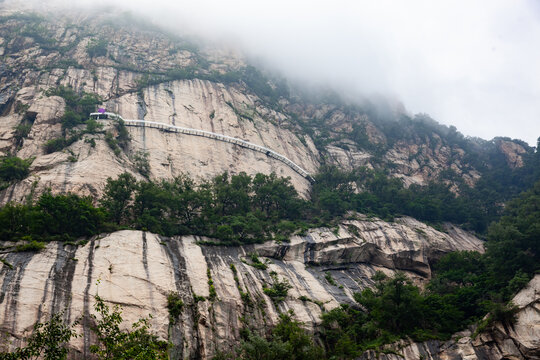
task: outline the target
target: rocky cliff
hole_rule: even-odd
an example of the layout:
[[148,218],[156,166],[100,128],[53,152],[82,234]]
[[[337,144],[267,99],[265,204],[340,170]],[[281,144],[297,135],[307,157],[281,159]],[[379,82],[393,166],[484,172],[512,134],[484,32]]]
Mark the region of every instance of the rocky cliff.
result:
[[409,343],[403,342],[387,347],[387,354],[382,354],[369,351],[360,358],[364,360],[373,359],[393,360],[404,359],[490,359],[540,359],[540,275],[536,275],[531,281],[528,286],[516,295],[512,301],[519,309],[516,316],[516,322],[512,324],[497,322],[486,331],[476,334],[468,330],[457,334],[449,342],[430,341],[423,343]]
[[[107,177],[113,177],[126,170],[136,173],[134,155],[141,152],[148,153],[152,179],[171,178],[185,172],[194,178],[201,177],[208,178],[226,171],[234,173],[244,171],[249,174],[274,172],[282,176],[290,176],[299,191],[307,192],[308,182],[289,168],[263,154],[251,152],[233,145],[198,137],[164,133],[154,129],[130,129],[132,140],[124,152],[116,156],[104,141],[104,135],[86,136],[60,152],[45,154],[44,143],[62,135],[60,120],[65,111],[65,101],[59,96],[45,96],[45,90],[67,85],[77,92],[97,94],[103,101],[103,107],[128,119],[141,119],[214,132],[238,138],[267,147],[287,157],[309,172],[316,172],[319,155],[310,138],[301,138],[282,125],[286,116],[264,105],[256,95],[240,87],[209,80],[193,79],[166,81],[154,73],[181,71],[204,61],[207,69],[200,69],[200,78],[207,78],[227,63],[226,59],[218,58],[211,64],[206,63],[213,54],[204,54],[206,58],[193,51],[183,50],[180,43],[160,34],[115,27],[101,19],[98,26],[93,25],[92,16],[79,18],[77,22],[90,25],[75,26],[64,21],[50,22],[44,18],[30,20],[13,15],[2,22],[0,41],[6,60],[1,69],[0,82],[2,105],[0,128],[0,147],[4,154],[9,153],[25,158],[35,157],[31,170],[31,177],[3,192],[3,202],[20,201],[37,180],[37,193],[49,187],[55,192],[70,191],[93,196],[99,195]],[[87,51],[88,44],[95,39],[106,39],[108,56],[90,57]],[[16,143],[14,130],[30,116],[31,129],[22,142]],[[55,45],[48,47],[32,31],[44,31],[39,35]],[[35,37],[9,35],[17,32]],[[96,145],[90,146],[90,139],[95,139]],[[234,66],[242,65],[238,59]]]
[[[370,107],[350,106],[323,98],[316,101],[291,93],[276,79],[266,78],[257,70],[247,65],[242,57],[213,49],[198,48],[183,40],[125,15],[84,12],[64,12],[64,16],[18,12],[15,5],[1,7],[0,49],[3,59],[0,69],[0,152],[33,159],[30,177],[0,193],[1,202],[20,201],[31,191],[37,195],[48,187],[55,192],[71,191],[81,194],[99,196],[107,179],[127,170],[137,175],[136,154],[147,153],[151,179],[171,178],[185,172],[193,177],[209,178],[224,171],[253,174],[274,172],[281,176],[290,176],[295,187],[305,195],[310,183],[285,165],[262,154],[200,137],[164,133],[154,129],[130,129],[132,141],[116,156],[106,143],[104,133],[86,134],[61,150],[46,154],[44,148],[46,141],[70,134],[62,130],[61,119],[66,109],[66,100],[46,92],[64,85],[79,93],[95,94],[100,97],[103,107],[128,119],[142,119],[220,133],[265,146],[285,156],[309,172],[316,172],[322,162],[349,169],[361,166],[385,168],[393,175],[404,179],[405,184],[424,184],[450,170],[471,185],[481,176],[478,168],[483,162],[472,163],[459,141],[450,141],[445,127],[438,128],[425,119],[400,124],[400,135],[407,133],[407,137],[396,139],[392,129],[385,128]],[[506,156],[511,166],[521,166],[521,156],[531,150],[522,144],[509,141],[499,143],[498,150]],[[23,135],[16,131],[19,125],[30,127]],[[414,128],[426,125],[423,135]],[[406,116],[397,110],[391,116]]]
[[[169,179],[184,173],[205,180],[224,171],[253,174],[261,172],[289,176],[296,189],[307,198],[310,182],[282,163],[263,154],[205,138],[171,133],[149,128],[128,128],[131,140],[117,153],[107,142],[106,133],[116,131],[113,123],[107,123],[101,131],[86,133],[59,151],[45,152],[46,142],[85,130],[85,125],[63,130],[61,120],[66,112],[66,99],[47,91],[63,86],[100,97],[102,106],[129,119],[139,119],[216,132],[271,148],[314,174],[322,164],[332,164],[346,170],[361,167],[386,168],[392,176],[403,178],[405,184],[424,184],[449,172],[472,185],[482,176],[481,169],[491,164],[466,151],[481,146],[449,128],[434,126],[428,118],[410,119],[402,110],[390,112],[393,118],[404,116],[409,120],[399,123],[398,130],[373,110],[322,99],[315,101],[282,90],[279,79],[265,78],[238,55],[197,47],[147,24],[135,26],[131,17],[93,13],[40,14],[21,13],[0,3],[0,154],[33,159],[28,177],[0,191],[0,203],[21,202],[50,188],[55,193],[71,192],[100,197],[107,179],[126,171],[141,179],[146,175],[150,180]],[[431,263],[445,253],[457,250],[482,251],[482,240],[449,224],[443,233],[408,217],[392,223],[357,215],[334,229],[312,229],[304,236],[293,236],[289,242],[235,247],[214,247],[200,244],[209,239],[190,236],[167,238],[146,232],[124,231],[101,235],[79,245],[51,243],[40,254],[18,253],[4,243],[0,276],[0,327],[11,347],[20,345],[36,321],[46,320],[49,314],[64,310],[65,321],[73,321],[91,311],[96,293],[109,303],[122,305],[127,323],[152,313],[151,324],[161,338],[172,341],[174,358],[208,358],[218,349],[233,350],[244,325],[266,334],[280,312],[290,310],[314,332],[323,311],[351,301],[353,293],[373,284],[370,278],[378,269],[389,274],[401,269],[420,285],[431,276]],[[532,335],[537,334],[537,302],[526,303],[521,301],[520,326],[510,330],[503,326],[474,340],[467,336],[448,344],[431,343],[408,345],[399,350],[409,359],[421,357],[448,358],[501,357],[505,354],[526,357],[536,345]],[[532,150],[523,143],[502,139],[489,144],[512,167],[523,166],[522,156]],[[77,330],[85,335],[71,344],[79,358],[86,358],[90,341],[89,320],[85,318]],[[284,301],[272,301],[262,289],[284,279],[293,285]],[[170,293],[178,293],[185,305],[179,319],[170,319],[165,300]],[[143,176],[137,162],[141,154],[147,154],[150,173]],[[253,253],[266,265],[253,264]],[[19,125],[27,126],[28,132],[20,134]],[[215,295],[210,291],[209,280],[213,281]]]
[[[107,303],[122,305],[125,322],[130,323],[151,313],[153,329],[162,338],[170,340],[174,345],[174,358],[209,358],[217,349],[233,351],[240,339],[240,330],[246,325],[264,335],[277,320],[279,312],[293,310],[296,317],[313,330],[319,322],[322,311],[332,309],[340,304],[353,302],[352,294],[372,284],[371,276],[378,270],[390,274],[400,269],[421,284],[429,276],[432,262],[443,253],[456,250],[482,251],[482,241],[450,225],[444,234],[410,218],[402,218],[393,223],[361,217],[344,222],[338,229],[312,229],[304,236],[294,236],[289,243],[274,243],[237,247],[219,247],[199,245],[205,239],[190,236],[167,238],[150,233],[137,231],[122,231],[93,238],[84,245],[50,244],[40,253],[6,253],[0,272],[0,329],[12,346],[20,345],[22,338],[30,333],[35,322],[46,320],[49,314],[64,311],[64,319],[70,323],[92,310],[94,295],[99,294]],[[84,317],[77,330],[84,335],[71,344],[77,350],[78,358],[85,358],[90,340],[89,320]],[[263,292],[263,287],[270,286],[276,281],[287,281],[292,287],[283,301],[275,301]],[[179,318],[172,323],[167,309],[167,295],[177,292],[185,305]],[[257,254],[261,265],[254,264],[252,254]],[[209,283],[212,278],[215,294],[211,293]]]

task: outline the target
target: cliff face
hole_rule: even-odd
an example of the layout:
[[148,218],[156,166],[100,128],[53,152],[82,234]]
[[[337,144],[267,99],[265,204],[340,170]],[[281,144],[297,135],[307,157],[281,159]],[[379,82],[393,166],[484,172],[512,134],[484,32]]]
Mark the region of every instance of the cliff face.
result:
[[[430,273],[430,263],[442,253],[454,250],[482,250],[482,241],[456,228],[450,227],[444,234],[408,217],[389,224],[376,219],[361,218],[345,222],[338,230],[312,229],[305,237],[294,236],[289,243],[267,243],[259,245],[236,247],[200,246],[197,241],[206,240],[190,236],[167,238],[141,231],[122,231],[94,238],[82,246],[51,243],[40,253],[8,253],[0,271],[0,330],[7,335],[13,346],[20,345],[22,337],[30,333],[35,322],[47,319],[49,314],[65,310],[64,319],[71,322],[92,310],[94,295],[99,294],[108,304],[121,304],[126,324],[150,314],[153,328],[161,338],[168,339],[174,344],[174,358],[209,358],[218,349],[233,350],[240,340],[239,330],[246,325],[264,335],[278,319],[279,312],[293,310],[296,317],[312,329],[319,323],[322,310],[353,302],[352,294],[372,284],[371,277],[378,270],[390,274],[397,270],[403,271],[418,282],[423,282]],[[77,351],[75,358],[85,358],[90,340],[89,320],[85,317],[77,329],[83,336],[71,344]],[[263,292],[263,287],[272,285],[276,280],[289,282],[292,287],[283,302],[275,302]],[[167,308],[167,294],[177,292],[185,304],[181,316],[172,325]],[[251,254],[258,254],[260,262],[267,265],[266,269],[254,268]],[[208,282],[211,277],[217,296],[211,296]],[[274,280],[272,271],[278,275]]]
[[[50,188],[55,193],[71,192],[99,198],[108,179],[126,171],[142,179],[136,156],[147,153],[151,182],[185,173],[194,178],[207,179],[222,172],[271,173],[288,177],[299,192],[308,197],[310,183],[284,164],[265,155],[206,138],[165,132],[149,128],[128,128],[131,139],[117,155],[106,142],[104,131],[116,132],[112,123],[106,123],[102,132],[85,134],[64,149],[47,154],[44,149],[47,141],[70,134],[62,130],[61,119],[66,110],[66,99],[46,93],[63,85],[76,91],[100,95],[103,107],[128,119],[139,119],[210,131],[242,139],[275,150],[313,174],[323,162],[341,168],[386,167],[391,175],[402,178],[406,184],[424,184],[449,170],[471,185],[482,175],[459,141],[452,142],[436,132],[413,132],[416,123],[406,124],[412,133],[398,139],[376,121],[376,117],[365,110],[325,101],[312,102],[293,96],[273,98],[281,86],[272,79],[261,86],[258,75],[238,56],[196,48],[178,38],[161,33],[154,28],[135,27],[130,19],[99,14],[68,14],[53,18],[18,13],[0,5],[0,57],[0,154],[33,159],[28,177],[0,191],[0,203],[21,202]],[[246,325],[264,335],[277,320],[279,312],[294,310],[295,316],[313,330],[320,320],[321,311],[352,301],[353,293],[373,284],[370,278],[378,269],[389,274],[401,269],[419,284],[431,276],[431,263],[445,253],[457,250],[482,251],[482,241],[450,224],[444,233],[408,217],[389,223],[360,216],[345,222],[336,230],[314,229],[283,244],[271,243],[239,247],[216,247],[197,245],[202,239],[190,236],[166,238],[146,232],[123,231],[97,237],[80,246],[51,243],[40,254],[16,253],[4,248],[0,273],[0,331],[7,333],[12,346],[19,346],[36,321],[45,321],[49,314],[64,310],[64,320],[72,321],[91,311],[96,293],[110,304],[121,304],[127,324],[152,313],[151,323],[159,336],[174,343],[173,358],[208,358],[218,349],[233,350],[240,338],[239,330]],[[458,345],[416,344],[402,349],[410,359],[425,356],[451,358],[482,356],[493,343],[493,359],[508,341],[538,348],[531,334],[538,334],[537,301],[523,307],[522,328],[484,335],[476,340],[459,339]],[[523,165],[522,157],[529,149],[511,140],[500,140],[496,145],[511,168]],[[276,281],[287,280],[292,286],[283,302],[274,302],[261,290]],[[166,306],[168,293],[177,292],[185,304],[180,318],[171,324]],[[86,318],[77,330],[85,335],[72,343],[78,358],[84,358],[88,352],[90,322]],[[257,254],[268,267],[263,270],[254,267],[251,254]],[[30,126],[25,137],[16,132],[19,125]],[[209,275],[214,283],[216,298],[209,292]],[[83,131],[84,124],[71,131]]]
[[[261,153],[247,150],[231,144],[200,137],[166,132],[148,128],[129,128],[131,140],[127,149],[117,156],[106,143],[104,135],[87,135],[63,151],[45,155],[44,146],[46,142],[61,135],[61,126],[57,121],[64,112],[64,100],[58,96],[42,97],[35,87],[25,87],[18,92],[17,99],[30,98],[28,111],[37,114],[30,133],[16,153],[21,158],[35,157],[30,169],[31,176],[3,192],[2,201],[21,201],[37,180],[37,194],[50,187],[54,192],[73,192],[86,195],[99,196],[108,177],[115,177],[126,170],[141,178],[135,166],[135,154],[142,152],[147,153],[151,172],[149,177],[154,180],[174,177],[184,173],[194,178],[209,178],[227,171],[234,173],[245,172],[249,174],[274,172],[283,177],[290,176],[295,187],[301,192],[306,192],[309,182],[286,165]],[[236,115],[237,108],[255,109],[256,104],[254,99],[224,85],[200,80],[181,80],[146,88],[139,94],[130,93],[107,101],[105,107],[120,114],[127,119],[141,119],[214,132],[238,138],[270,148],[284,155],[309,172],[315,172],[318,164],[317,155],[311,142],[304,146],[293,133],[259,117],[250,121]],[[61,83],[65,85],[75,85],[85,79],[85,71],[72,69]],[[12,114],[2,125],[4,132],[13,136],[14,129],[22,119],[23,115]],[[9,139],[6,146],[9,150],[14,138]],[[112,128],[111,122],[104,130]],[[95,142],[95,146],[90,142],[92,138]]]
[[[115,31],[108,26],[109,57],[89,58],[86,48],[91,40],[103,34],[104,27],[71,28],[61,22],[53,24],[40,19],[37,26],[46,27],[58,48],[48,49],[30,37],[3,39],[3,46],[10,52],[1,75],[0,86],[4,104],[0,126],[0,150],[25,158],[36,157],[30,169],[32,176],[4,192],[3,201],[20,201],[37,180],[37,193],[48,187],[54,192],[69,191],[98,197],[107,177],[114,177],[125,170],[137,173],[133,157],[139,152],[147,152],[152,179],[169,178],[185,173],[195,177],[208,178],[228,170],[233,173],[244,171],[250,174],[275,172],[282,176],[290,176],[298,191],[305,192],[309,183],[288,167],[266,156],[231,145],[193,136],[163,133],[153,129],[130,129],[132,141],[117,157],[104,141],[104,135],[88,135],[61,151],[45,155],[44,146],[47,141],[62,136],[60,120],[65,110],[65,101],[61,97],[44,95],[47,89],[68,86],[79,92],[98,94],[103,100],[103,107],[128,119],[142,119],[220,133],[268,147],[287,157],[308,171],[313,173],[318,165],[318,155],[310,139],[301,139],[280,124],[286,116],[264,106],[255,95],[221,83],[198,79],[169,81],[154,85],[145,85],[148,81],[148,71],[168,71],[191,65],[195,56],[192,52],[180,50],[167,37],[156,35],[151,39],[145,32],[136,32],[132,35]],[[19,144],[15,138],[16,127],[27,120],[30,115],[32,119],[31,130]],[[12,19],[4,23],[1,31],[24,30],[27,23]],[[78,65],[56,68],[65,58],[61,51],[68,51],[69,61]],[[29,63],[38,64],[39,69],[28,67]],[[69,44],[70,50],[63,50],[62,44]],[[96,145],[91,145],[92,138]]]
[[[62,16],[22,14],[5,6],[0,10],[3,20],[0,24],[0,52],[3,56],[0,72],[0,152],[25,158],[34,157],[30,177],[0,193],[0,202],[20,201],[33,189],[35,195],[50,187],[55,192],[70,191],[86,195],[99,196],[107,179],[127,170],[137,175],[136,154],[148,153],[151,179],[171,178],[185,172],[193,177],[209,178],[224,171],[253,174],[275,172],[281,176],[290,176],[295,187],[305,195],[310,183],[285,165],[262,154],[200,137],[164,133],[154,129],[129,128],[132,139],[117,156],[107,145],[104,134],[87,134],[60,151],[45,155],[44,146],[47,141],[62,136],[61,118],[65,111],[65,99],[46,95],[48,90],[68,85],[77,93],[97,94],[102,100],[102,106],[129,119],[142,119],[220,133],[265,146],[285,156],[309,172],[316,172],[322,160],[346,170],[360,167],[385,167],[394,176],[403,178],[405,184],[425,184],[449,169],[471,185],[481,176],[458,142],[450,143],[432,130],[420,135],[413,131],[418,121],[404,126],[399,132],[412,132],[409,137],[396,140],[389,129],[384,130],[369,111],[323,100],[315,103],[289,94],[274,80],[269,80],[247,65],[241,57],[210,49],[199,49],[172,35],[167,35],[148,25],[134,25],[137,21],[125,16],[94,13],[67,13]],[[508,140],[501,143],[500,150],[507,155],[510,166],[520,166],[522,155],[529,150]],[[29,132],[23,136],[17,135],[16,127],[20,125],[30,126]]]

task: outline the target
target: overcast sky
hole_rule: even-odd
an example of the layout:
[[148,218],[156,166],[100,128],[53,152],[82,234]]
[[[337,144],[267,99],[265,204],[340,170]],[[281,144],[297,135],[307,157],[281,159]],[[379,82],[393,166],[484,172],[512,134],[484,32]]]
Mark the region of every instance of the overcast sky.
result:
[[[222,43],[226,41],[236,45],[251,56],[263,59],[290,78],[328,84],[353,94],[390,96],[399,99],[411,113],[427,113],[442,124],[455,125],[463,134],[490,139],[496,135],[523,139],[534,146],[540,134],[540,0],[406,0],[334,1],[302,0],[139,0],[93,0],[92,4],[115,4],[182,32],[199,35]],[[77,0],[77,4],[88,0]]]

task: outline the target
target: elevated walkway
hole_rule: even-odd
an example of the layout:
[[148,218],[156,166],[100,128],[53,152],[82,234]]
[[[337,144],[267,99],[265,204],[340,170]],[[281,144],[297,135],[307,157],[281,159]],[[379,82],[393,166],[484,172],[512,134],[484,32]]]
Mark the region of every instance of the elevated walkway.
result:
[[126,126],[155,128],[164,131],[204,137],[233,144],[241,147],[262,153],[283,163],[305,178],[312,183],[314,182],[313,177],[306,171],[286,157],[268,148],[258,145],[236,138],[225,135],[207,131],[176,126],[163,123],[143,120],[135,120],[123,119],[120,115],[113,113],[108,112],[104,113],[91,113],[90,117],[97,120],[100,119],[123,120]]

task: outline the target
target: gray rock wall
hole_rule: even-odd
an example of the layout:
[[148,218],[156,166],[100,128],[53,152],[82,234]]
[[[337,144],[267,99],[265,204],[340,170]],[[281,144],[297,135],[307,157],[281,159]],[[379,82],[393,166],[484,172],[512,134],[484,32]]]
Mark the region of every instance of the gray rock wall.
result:
[[[429,262],[442,253],[452,250],[482,250],[482,241],[453,228],[444,234],[412,219],[404,218],[395,223],[388,223],[375,219],[362,218],[348,221],[336,231],[313,229],[304,237],[294,236],[289,243],[270,243],[238,247],[199,246],[196,242],[207,240],[190,236],[167,238],[141,231],[121,231],[92,239],[83,247],[51,242],[41,253],[6,253],[3,258],[13,267],[3,264],[0,270],[0,331],[7,334],[12,346],[22,345],[22,337],[29,335],[35,322],[48,320],[49,314],[64,310],[64,319],[70,322],[93,310],[94,295],[98,294],[109,304],[119,304],[124,308],[123,315],[127,325],[151,313],[152,328],[161,338],[170,340],[174,345],[175,358],[208,358],[218,349],[233,350],[240,339],[240,329],[247,326],[261,334],[266,334],[277,321],[279,313],[290,310],[312,330],[319,323],[322,309],[331,309],[342,303],[351,303],[353,293],[371,285],[371,277],[378,269],[388,274],[401,269],[420,284],[429,274]],[[262,290],[273,283],[271,271],[276,271],[279,280],[286,279],[292,287],[283,302],[275,303]],[[77,328],[84,336],[73,341],[74,358],[83,358],[88,355],[88,345],[92,342],[89,319],[85,318]],[[166,298],[170,292],[177,292],[185,304],[182,314],[175,324],[170,324]],[[256,254],[269,267],[263,271],[252,266],[251,254]],[[217,297],[211,300],[208,273],[213,280]],[[326,280],[329,275],[334,279],[335,285]],[[236,279],[231,264],[236,268]],[[205,300],[195,301],[201,295]]]

